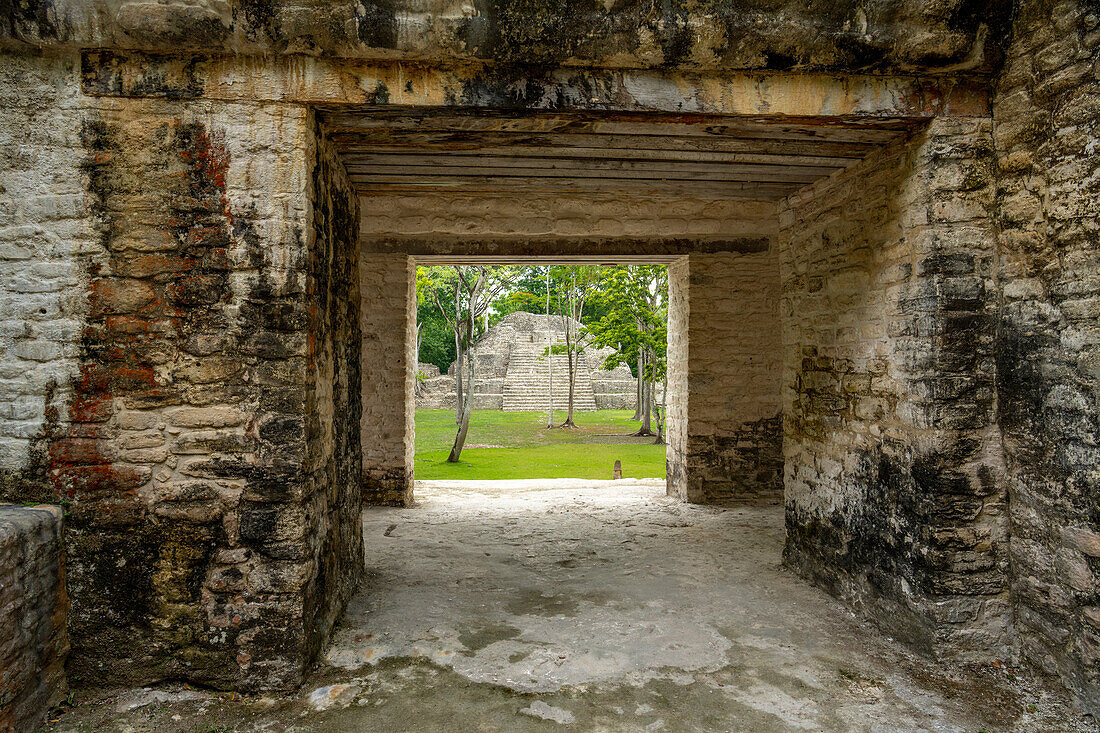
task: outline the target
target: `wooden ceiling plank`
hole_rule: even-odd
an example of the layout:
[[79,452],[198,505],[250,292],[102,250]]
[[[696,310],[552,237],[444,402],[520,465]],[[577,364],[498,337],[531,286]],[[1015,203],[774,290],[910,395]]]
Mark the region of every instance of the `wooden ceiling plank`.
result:
[[582,171],[631,171],[656,173],[687,171],[720,175],[730,171],[752,170],[756,171],[799,172],[821,177],[843,169],[840,165],[812,165],[799,163],[797,158],[778,163],[659,160],[641,160],[598,158],[492,157],[460,156],[401,156],[397,157],[355,154],[343,157],[346,166],[392,167],[396,172],[411,170],[428,175],[441,168],[465,168],[485,170],[492,175],[508,169],[537,168],[541,170]]
[[393,194],[412,195],[494,195],[578,193],[588,195],[637,195],[671,197],[704,197],[710,199],[777,201],[802,188],[804,184],[702,184],[697,183],[620,181],[616,186],[609,186],[606,181],[567,179],[558,179],[548,182],[544,179],[520,179],[516,178],[473,183],[469,181],[439,182],[429,185],[408,185],[403,183],[353,182],[354,189],[361,195],[389,195]]
[[660,174],[648,172],[581,170],[560,170],[529,168],[512,168],[500,169],[491,173],[479,168],[437,168],[427,175],[418,175],[408,172],[401,172],[397,169],[368,166],[352,166],[347,168],[349,176],[360,179],[373,179],[381,181],[414,181],[420,179],[428,181],[443,177],[475,179],[482,178],[537,178],[560,179],[575,178],[582,179],[627,180],[737,182],[790,182],[811,183],[824,176],[796,172],[774,171],[764,172],[748,169],[718,174],[685,170],[681,171],[668,171]]
[[797,123],[795,118],[764,122],[742,118],[724,118],[711,124],[596,119],[588,120],[572,120],[566,117],[490,118],[475,116],[404,118],[382,118],[341,114],[330,118],[328,128],[332,133],[379,129],[430,132],[517,132],[571,134],[625,134],[649,136],[683,136],[750,139],[754,138],[867,142],[882,144],[903,135],[903,130],[879,127]]
[[341,151],[344,162],[367,162],[392,165],[423,165],[446,161],[450,164],[497,166],[508,165],[515,161],[522,165],[543,161],[599,162],[618,161],[725,164],[749,164],[783,166],[818,166],[835,170],[846,167],[860,159],[801,155],[783,155],[748,153],[718,153],[691,151],[665,151],[593,148],[549,149],[525,148],[474,152],[460,151],[451,152],[429,151],[379,151],[375,149],[362,149],[346,148]]
[[378,130],[370,133],[336,133],[331,136],[338,149],[351,152],[366,148],[371,150],[452,151],[500,151],[505,154],[512,150],[597,149],[673,152],[788,154],[860,159],[881,146],[873,143],[804,141],[699,137],[578,134],[574,135],[507,133],[486,133],[474,134],[447,132],[410,133],[387,130]]

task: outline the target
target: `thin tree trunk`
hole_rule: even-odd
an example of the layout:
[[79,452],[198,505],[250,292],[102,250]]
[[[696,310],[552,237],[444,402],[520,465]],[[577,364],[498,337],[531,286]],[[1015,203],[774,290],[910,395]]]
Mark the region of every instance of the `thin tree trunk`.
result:
[[462,339],[460,333],[456,330],[455,335],[456,351],[455,372],[456,402],[456,408],[455,425],[461,425],[462,408],[464,401],[464,387],[463,380],[464,370],[463,365],[465,353],[462,344]]
[[578,366],[577,361],[577,354],[570,350],[569,355],[569,404],[567,421],[571,426],[574,425],[573,415],[574,413],[575,387]]
[[[472,348],[465,349],[466,361],[465,369],[468,381],[460,411],[459,426],[454,442],[447,461],[452,462],[458,462],[467,436],[472,409],[472,405],[475,391],[474,384],[475,370],[472,355]],[[467,344],[469,345],[472,341],[475,325],[473,311],[471,310],[467,319]],[[471,295],[471,304],[473,303],[477,288]]]
[[473,361],[468,357],[467,372],[469,381],[468,388],[465,393],[465,398],[462,404],[458,431],[448,458],[447,462],[459,462],[467,435],[471,416],[474,391],[473,381],[474,375]]
[[652,435],[651,409],[652,399],[652,384],[647,380],[643,388],[644,396],[643,416],[642,425],[639,431],[638,435]]
[[640,365],[640,373],[643,377],[641,396],[640,408],[642,425],[634,435],[637,436],[653,436],[651,416],[652,410],[652,394],[651,383],[647,380],[643,378],[648,364],[648,356],[644,347],[640,349],[641,356]]
[[559,427],[574,427],[573,415],[574,407],[575,379],[576,368],[575,368],[572,349],[572,340],[570,336],[570,325],[567,323],[565,332],[567,361],[568,367],[568,392],[567,417],[564,423]]
[[548,422],[546,427],[549,429],[554,427],[553,422],[554,411],[553,404],[553,392],[552,379],[553,375],[552,362],[552,354],[553,344],[552,333],[550,327],[550,266],[548,265],[546,269],[546,322],[548,338],[547,343],[548,377]]
[[660,402],[660,406],[657,411],[657,436],[655,442],[657,445],[665,444],[665,436],[667,421],[667,368],[662,381],[662,389]]
[[641,349],[639,349],[636,365],[637,367],[636,396],[636,408],[632,420],[642,420],[642,408],[644,399],[643,394],[643,359]]

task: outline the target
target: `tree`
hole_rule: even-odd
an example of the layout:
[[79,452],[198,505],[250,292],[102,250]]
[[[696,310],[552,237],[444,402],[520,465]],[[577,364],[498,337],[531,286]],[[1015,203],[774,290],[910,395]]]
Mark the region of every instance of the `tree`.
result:
[[453,331],[443,312],[454,313],[453,291],[450,285],[438,282],[439,278],[432,275],[428,268],[417,267],[417,347],[418,361],[438,366],[441,373],[445,373],[457,357],[456,345]]
[[[667,267],[654,265],[625,265],[605,270],[599,286],[592,297],[606,309],[606,315],[589,325],[595,347],[611,347],[616,351],[605,360],[604,369],[612,369],[622,364],[635,364],[640,385],[638,417],[643,421],[637,435],[655,435],[657,443],[664,441],[665,414],[664,395],[667,385]],[[660,405],[656,400],[657,382],[662,384]],[[651,416],[656,418],[657,432],[653,432]]]
[[[512,268],[497,266],[456,266],[448,268],[431,268],[424,273],[426,291],[432,294],[439,310],[453,330],[457,354],[456,363],[457,433],[447,462],[458,462],[466,439],[473,407],[475,387],[475,364],[472,351],[483,318],[496,298],[511,284]],[[444,304],[441,290],[453,293],[453,314]]]
[[[537,266],[516,267],[516,276],[513,280],[513,287],[494,305],[489,317],[491,327],[506,316],[515,312],[527,312],[540,315],[546,313],[546,301],[547,291],[546,274],[547,266]],[[590,298],[585,301],[581,317],[576,319],[586,324],[601,319],[606,313],[606,308],[600,303]],[[597,271],[605,269],[597,266],[590,266]],[[551,291],[555,287],[551,282]],[[570,269],[563,266],[561,270]],[[552,300],[555,296],[551,292]]]
[[587,332],[583,328],[578,331],[577,326],[583,316],[585,305],[593,287],[599,281],[599,266],[558,266],[549,268],[549,286],[555,305],[555,310],[562,319],[565,345],[551,347],[551,353],[564,353],[567,358],[568,380],[567,418],[558,427],[576,427],[574,420],[575,385],[579,366],[579,359],[583,351],[583,339]]
[[[417,267],[417,288],[418,300],[430,298],[436,308],[433,314],[441,318],[448,328],[453,345],[453,362],[455,369],[456,407],[455,424],[459,425],[461,421],[461,407],[463,403],[463,395],[464,381],[462,377],[463,365],[463,354],[461,333],[463,320],[462,313],[461,289],[458,277],[451,267]],[[447,365],[440,365],[441,373],[447,370]]]

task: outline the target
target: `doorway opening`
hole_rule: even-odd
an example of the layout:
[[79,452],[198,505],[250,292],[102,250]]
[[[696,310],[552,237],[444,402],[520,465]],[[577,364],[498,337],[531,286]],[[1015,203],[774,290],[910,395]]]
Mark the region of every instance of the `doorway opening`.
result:
[[645,479],[664,480],[666,474],[668,269],[664,264],[466,264],[424,264],[417,267],[416,473],[418,480]]
[[[439,266],[663,265],[667,267],[667,397],[663,397],[666,491],[674,497],[705,503],[721,503],[747,496],[778,497],[782,490],[781,449],[778,206],[783,197],[856,161],[874,143],[842,127],[692,115],[525,113],[512,116],[467,110],[405,110],[401,115],[372,111],[329,112],[325,119],[359,196],[363,335],[363,444],[364,500],[369,504],[410,504],[414,483],[426,477],[416,462],[416,432],[417,390],[451,370],[458,348],[424,371],[417,343],[417,267]],[[433,448],[449,455],[454,435],[449,428]],[[504,387],[485,385],[482,395],[496,394],[503,413]],[[614,476],[614,457],[609,457],[599,473]],[[532,412],[550,411],[540,398]],[[500,444],[474,437],[474,445]],[[829,155],[812,155],[824,143]]]

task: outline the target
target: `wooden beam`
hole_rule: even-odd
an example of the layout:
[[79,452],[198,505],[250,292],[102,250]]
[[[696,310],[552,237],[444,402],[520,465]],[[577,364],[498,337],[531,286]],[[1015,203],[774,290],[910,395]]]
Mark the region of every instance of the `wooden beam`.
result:
[[537,168],[551,170],[597,170],[649,172],[689,171],[719,174],[740,170],[773,170],[780,172],[803,171],[817,176],[828,175],[846,166],[831,158],[815,159],[820,162],[807,162],[806,158],[793,157],[778,158],[774,157],[755,160],[703,159],[666,155],[653,158],[637,156],[612,157],[576,156],[570,154],[501,156],[483,155],[444,154],[425,155],[409,154],[346,153],[340,156],[347,166],[368,165],[400,168],[421,167],[430,169],[436,167],[457,167],[483,169],[492,174],[512,168]]
[[490,235],[429,235],[381,236],[365,228],[360,234],[360,246],[364,253],[398,253],[412,256],[418,260],[436,263],[453,262],[481,262],[518,263],[534,261],[545,262],[587,262],[610,263],[630,261],[665,263],[690,254],[736,253],[741,254],[765,252],[772,246],[769,235],[761,234],[742,236],[663,237],[618,237]]
[[363,177],[350,174],[351,184],[360,194],[461,194],[498,195],[564,193],[642,195],[661,197],[704,197],[719,200],[730,199],[741,200],[776,201],[793,193],[807,184],[793,182],[677,181],[593,178],[487,177],[483,176],[423,178],[413,179],[403,176],[382,177],[376,176]]
[[524,154],[528,151],[589,151],[596,156],[599,150],[636,152],[640,154],[644,151],[673,155],[678,153],[723,154],[760,154],[764,155],[832,157],[852,163],[878,148],[880,144],[813,140],[747,139],[688,136],[550,134],[496,132],[430,132],[400,131],[381,128],[369,131],[330,133],[332,141],[343,152],[411,151],[416,152],[441,151],[465,151],[504,155]]
[[512,147],[473,151],[419,150],[404,148],[399,149],[344,145],[338,147],[343,161],[394,165],[447,163],[452,164],[496,166],[513,164],[517,160],[521,166],[539,161],[666,161],[678,163],[750,164],[785,166],[818,166],[839,169],[859,160],[859,157],[837,157],[806,155],[785,155],[743,152],[735,153],[722,152],[616,148],[568,148]]
[[446,133],[451,132],[483,133],[490,132],[580,134],[699,137],[717,139],[819,141],[880,145],[898,138],[911,128],[911,124],[902,128],[790,120],[786,118],[718,119],[685,123],[675,118],[670,121],[637,118],[625,119],[621,117],[586,119],[568,115],[531,115],[519,117],[468,114],[368,115],[352,112],[339,112],[326,115],[324,119],[327,128],[337,133],[355,132],[382,129],[410,132]]
[[540,166],[505,165],[491,168],[481,165],[450,165],[443,161],[422,165],[378,165],[350,161],[345,164],[349,175],[359,177],[377,177],[381,180],[397,178],[480,177],[508,178],[519,177],[568,178],[596,178],[612,180],[661,180],[757,182],[787,182],[810,183],[831,174],[836,168],[736,165],[685,164],[680,167],[670,163],[659,162],[651,164],[639,161],[603,161],[578,164],[567,161]]

